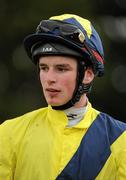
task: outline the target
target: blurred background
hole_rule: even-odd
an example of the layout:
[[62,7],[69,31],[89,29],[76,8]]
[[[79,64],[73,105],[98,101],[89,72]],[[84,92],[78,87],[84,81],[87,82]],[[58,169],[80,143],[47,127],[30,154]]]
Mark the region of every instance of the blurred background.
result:
[[46,106],[46,103],[43,96],[36,68],[27,56],[23,48],[23,40],[26,35],[35,31],[36,27],[42,19],[47,19],[51,16],[66,13],[71,13],[79,15],[92,21],[92,23],[99,34],[102,40],[104,47],[106,64],[105,75],[103,78],[96,78],[89,98],[95,108],[101,111],[105,112],[122,121],[126,122],[126,60],[125,56],[126,50],[126,0],[80,0],[76,1],[52,0],[54,1],[48,0],[44,1],[40,0],[32,1],[34,0],[11,0],[1,0],[0,11],[0,86],[0,123],[7,119],[22,115],[27,112]]

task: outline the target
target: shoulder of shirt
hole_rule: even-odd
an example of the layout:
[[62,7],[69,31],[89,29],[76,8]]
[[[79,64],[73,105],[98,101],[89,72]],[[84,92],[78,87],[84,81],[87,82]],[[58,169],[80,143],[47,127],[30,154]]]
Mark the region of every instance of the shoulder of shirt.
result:
[[46,108],[42,108],[35,110],[32,111],[24,114],[20,116],[16,117],[12,119],[5,120],[0,126],[0,128],[12,128],[16,126],[21,126],[26,125],[26,127],[29,123],[33,122],[33,121],[41,116],[42,119],[46,114],[48,109],[48,107],[44,107]]

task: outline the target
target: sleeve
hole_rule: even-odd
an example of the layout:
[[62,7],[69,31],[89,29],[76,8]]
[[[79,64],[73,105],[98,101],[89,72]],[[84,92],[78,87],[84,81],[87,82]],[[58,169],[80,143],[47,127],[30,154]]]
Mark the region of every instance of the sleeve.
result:
[[9,135],[11,135],[11,131],[5,126],[4,128],[4,125],[1,125],[0,128],[0,180],[13,180],[14,170],[14,162],[15,162],[14,158],[14,154],[12,146],[12,137]]
[[118,167],[117,171],[117,175],[116,179],[121,180],[126,180],[126,148],[120,155],[120,161],[118,162],[118,166],[117,169]]

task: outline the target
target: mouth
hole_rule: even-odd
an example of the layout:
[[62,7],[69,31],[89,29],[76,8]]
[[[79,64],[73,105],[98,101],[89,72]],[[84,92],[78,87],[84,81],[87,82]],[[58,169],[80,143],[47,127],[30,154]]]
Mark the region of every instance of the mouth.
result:
[[46,91],[49,92],[59,92],[61,91],[53,88],[46,88]]
[[60,92],[60,90],[52,88],[46,88],[46,91],[49,96],[54,97],[58,96],[58,95]]

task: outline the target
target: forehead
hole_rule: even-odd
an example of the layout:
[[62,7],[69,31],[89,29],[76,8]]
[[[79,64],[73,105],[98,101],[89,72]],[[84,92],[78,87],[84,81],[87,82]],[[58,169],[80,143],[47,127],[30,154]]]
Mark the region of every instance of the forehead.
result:
[[51,56],[43,56],[39,58],[39,63],[50,64],[48,65],[55,64],[63,64],[76,65],[77,63],[77,59],[75,57],[61,56],[57,55],[59,56],[55,56],[49,55]]

